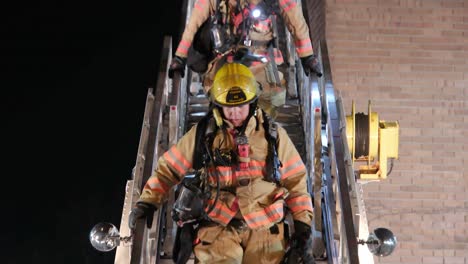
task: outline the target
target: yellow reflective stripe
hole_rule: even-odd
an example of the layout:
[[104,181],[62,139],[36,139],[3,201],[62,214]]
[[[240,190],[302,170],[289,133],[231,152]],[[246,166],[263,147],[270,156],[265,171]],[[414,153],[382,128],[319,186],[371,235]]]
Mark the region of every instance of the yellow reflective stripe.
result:
[[269,19],[261,21],[256,21],[253,26],[257,29],[260,30],[267,31],[271,28],[270,27],[271,20]]
[[282,164],[282,169],[287,168],[301,160],[301,157],[298,155],[296,155],[294,156],[287,161]]
[[295,41],[296,49],[296,50],[298,53],[298,54],[312,51],[312,44],[310,39],[308,38],[307,38],[303,40],[299,40]]
[[308,38],[307,38],[300,40],[296,40],[295,42],[295,46],[298,47],[302,47],[311,46],[311,40]]
[[[211,219],[216,220],[227,225],[234,216],[236,213],[235,211],[231,211],[228,207],[218,201],[213,209],[208,215]],[[205,208],[205,211],[209,209],[214,202],[213,200],[209,200],[208,203],[209,204],[207,208]]]
[[283,180],[295,174],[300,172],[305,171],[305,167],[303,163],[299,164],[298,165],[298,166],[290,170],[286,173],[282,174],[281,179],[282,180]]
[[184,158],[184,157],[181,153],[176,147],[177,146],[172,146],[171,149],[164,153],[163,157],[164,157],[168,164],[170,164],[180,175],[184,175],[187,171],[187,170],[191,168],[192,164]]
[[254,176],[263,177],[263,170],[253,170],[250,168],[247,170],[242,170],[236,171],[234,172],[236,176],[236,177],[245,176],[256,177]]
[[251,166],[256,167],[263,167],[261,168],[265,167],[266,163],[267,162],[263,161],[251,160],[250,163]]
[[216,173],[218,173],[219,180],[221,184],[229,185],[233,183],[233,178],[239,177],[243,177],[247,176],[253,178],[259,177],[263,177],[265,172],[265,161],[249,161],[249,170],[238,170],[234,167],[228,166],[219,166],[215,168],[209,168],[208,172],[209,174],[209,179],[210,183],[216,183]]
[[[231,185],[232,183],[232,179],[231,177],[223,176],[220,175],[219,177],[219,181],[221,185]],[[209,183],[213,185],[216,184],[217,180],[217,179],[215,175],[210,175],[209,179]]]
[[312,51],[312,46],[304,48],[296,48],[296,50],[298,54],[305,53]]
[[148,180],[144,188],[147,189],[161,193],[166,193],[169,189],[169,188],[166,184],[159,180],[159,178],[153,177]]
[[284,61],[281,51],[277,49],[274,49],[275,64],[276,62],[279,65],[283,63]]
[[191,42],[185,40],[181,40],[179,44],[176,52],[179,53],[187,55],[188,53],[189,48],[191,44]]
[[291,0],[281,0],[280,3],[280,5],[284,10],[286,12],[295,7],[296,6],[296,2],[295,2]]
[[292,212],[307,211],[313,211],[313,208],[311,198],[307,196],[299,196],[291,199],[287,199],[286,202],[288,206],[288,207]]
[[194,7],[200,11],[204,11],[203,10],[206,5],[206,0],[199,0],[195,2]]
[[272,223],[276,223],[280,221],[283,217],[284,213],[283,206],[283,201],[279,202],[275,202],[262,210],[244,215],[246,222],[250,228],[255,229],[260,227],[267,226]]
[[281,175],[281,180],[285,179],[299,172],[304,171],[305,171],[305,167],[300,156],[298,155],[297,155],[292,158],[284,163],[282,168],[280,169]]
[[228,185],[232,184],[232,172],[233,168],[231,167],[223,166],[219,166],[221,167],[211,168],[208,170],[209,176],[209,182],[212,183],[216,183],[217,179],[216,173],[218,175],[220,183],[221,184]]

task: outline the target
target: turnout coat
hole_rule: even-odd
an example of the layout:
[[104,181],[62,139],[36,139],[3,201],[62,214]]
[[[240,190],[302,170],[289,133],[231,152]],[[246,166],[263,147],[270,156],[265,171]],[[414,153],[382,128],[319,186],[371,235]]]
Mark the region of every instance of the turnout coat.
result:
[[[269,228],[284,219],[285,207],[289,209],[294,220],[298,220],[310,225],[312,221],[312,207],[311,198],[307,190],[306,179],[306,168],[297,150],[284,129],[278,125],[277,147],[278,157],[282,164],[279,170],[281,176],[279,184],[265,180],[266,170],[266,161],[268,146],[263,125],[263,116],[260,109],[256,109],[257,113],[249,119],[245,131],[249,144],[248,169],[241,170],[237,165],[210,167],[207,171],[211,188],[211,197],[208,201],[206,210],[213,204],[216,194],[216,173],[219,179],[220,189],[218,200],[215,207],[208,215],[211,220],[226,227],[233,218],[244,219],[250,229],[256,230]],[[196,125],[180,139],[180,140],[159,158],[157,168],[147,182],[140,197],[140,201],[158,206],[168,198],[168,191],[183,179],[184,175],[192,169],[193,157],[195,147]],[[232,123],[224,120],[228,127],[227,133],[223,133],[222,129],[218,129],[213,141],[211,149],[236,149]]]
[[[305,20],[300,6],[293,0],[272,0],[278,1],[280,12],[286,26],[293,36],[297,54],[302,58],[313,54],[313,50],[311,40],[309,36],[309,29]],[[217,0],[197,0],[194,5],[192,12],[176,51],[176,55],[183,58],[187,58],[189,49],[192,44],[195,34],[201,26],[209,17],[215,13]],[[255,26],[258,30],[249,31],[249,36],[252,41],[270,41],[273,37],[270,21],[264,21]],[[239,14],[224,14],[234,27],[241,23]],[[254,6],[259,4],[263,0],[240,0],[241,7]],[[228,0],[230,6],[227,10],[231,10],[237,6],[237,0]]]

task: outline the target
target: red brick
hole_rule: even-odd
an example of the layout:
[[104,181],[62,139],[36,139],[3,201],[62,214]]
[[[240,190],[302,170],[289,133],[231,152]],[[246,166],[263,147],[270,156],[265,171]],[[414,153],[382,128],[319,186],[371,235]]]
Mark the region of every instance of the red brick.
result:
[[398,120],[400,124],[400,158],[394,165],[394,173],[387,182],[378,183],[379,189],[372,185],[372,191],[382,194],[367,193],[366,202],[379,196],[377,201],[370,202],[369,219],[382,218],[391,215],[393,219],[373,220],[372,223],[390,224],[391,228],[398,231],[399,247],[390,258],[376,258],[375,263],[468,263],[468,259],[463,253],[468,251],[467,242],[463,239],[468,236],[468,216],[462,210],[468,207],[466,190],[468,183],[468,123],[468,107],[466,99],[468,95],[468,32],[467,27],[468,19],[466,1],[460,0],[407,0],[393,1],[376,0],[372,1],[327,1],[327,39],[332,60],[334,86],[347,91],[342,96],[348,107],[351,100],[359,100],[365,105],[368,99],[375,101],[373,109],[388,120]]
[[426,264],[443,264],[444,262],[444,258],[442,257],[430,257],[424,256],[423,259],[423,263]]
[[454,0],[450,1],[443,1],[441,2],[441,6],[444,8],[461,8],[465,7],[464,2],[462,1],[457,1]]
[[466,263],[465,260],[468,260],[468,259],[467,259],[463,257],[444,257],[444,261],[446,261],[443,263],[458,264],[464,264]]
[[[447,261],[451,260],[450,256],[451,257],[465,257],[466,260],[468,256],[467,254],[468,252],[467,250],[453,250],[454,254],[450,255],[446,254],[448,255],[445,256],[449,258],[446,258]],[[448,262],[446,263],[450,263],[452,262]]]

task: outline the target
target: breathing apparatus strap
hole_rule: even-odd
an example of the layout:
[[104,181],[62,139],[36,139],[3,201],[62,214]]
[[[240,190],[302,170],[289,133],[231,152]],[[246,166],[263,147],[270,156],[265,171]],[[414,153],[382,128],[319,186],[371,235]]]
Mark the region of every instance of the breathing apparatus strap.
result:
[[[198,123],[196,129],[195,142],[195,146],[193,154],[193,169],[199,170],[205,167],[205,171],[208,171],[208,166],[213,163],[213,159],[211,151],[211,146],[213,142],[217,130],[219,126],[217,121],[216,114],[213,114],[214,107],[215,106],[211,105],[207,115],[202,118]],[[218,172],[215,167],[215,172],[217,180],[216,195],[214,203],[210,206],[206,212],[204,210],[204,216],[208,215],[214,208],[216,204],[218,199],[220,186],[219,183],[219,176]],[[205,189],[207,182],[201,182],[201,190]]]
[[[193,166],[192,166],[194,170],[199,170],[203,167],[204,163],[205,156],[205,148],[204,144],[200,144],[200,143],[205,141],[205,132],[207,129],[210,117],[209,114],[208,114],[199,121],[196,128],[195,144],[195,148],[193,154]],[[200,154],[203,153],[202,155]]]
[[192,166],[194,170],[200,170],[205,164],[208,160],[210,153],[207,153],[206,142],[211,146],[215,134],[217,130],[222,124],[219,123],[219,119],[213,111],[215,110],[212,104],[206,116],[205,116],[197,123],[195,139],[195,146],[193,154],[192,152],[193,160],[193,164]]
[[281,161],[279,160],[277,152],[277,137],[278,139],[277,124],[262,110],[264,120],[263,124],[266,138],[268,143],[268,149],[266,161],[267,165],[266,170],[266,180],[275,183],[279,185],[281,176],[279,172],[279,168],[282,167]]
[[[195,149],[193,155],[193,168],[197,170],[201,169],[209,158],[210,160],[211,153],[208,153],[218,127],[214,118],[211,110],[207,115],[201,119],[197,126],[195,141]],[[265,180],[279,184],[280,180],[280,176],[279,169],[282,165],[277,153],[277,140],[278,138],[277,125],[263,110],[262,112],[264,121],[263,125],[265,132],[265,136],[268,143],[268,149],[266,161],[267,164],[266,169],[266,175]],[[249,118],[253,116],[253,112],[249,114]],[[241,130],[242,135],[245,128],[244,126]],[[203,153],[203,155],[199,154]]]

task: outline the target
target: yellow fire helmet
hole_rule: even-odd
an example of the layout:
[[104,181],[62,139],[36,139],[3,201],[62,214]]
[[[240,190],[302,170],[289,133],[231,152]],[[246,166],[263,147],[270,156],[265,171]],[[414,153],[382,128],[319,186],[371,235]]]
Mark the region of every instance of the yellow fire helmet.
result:
[[212,89],[210,91],[211,98],[214,103],[221,106],[237,106],[252,102],[257,98],[257,90],[258,88],[256,80],[253,74],[247,66],[237,63],[227,63],[218,70],[215,76]]

